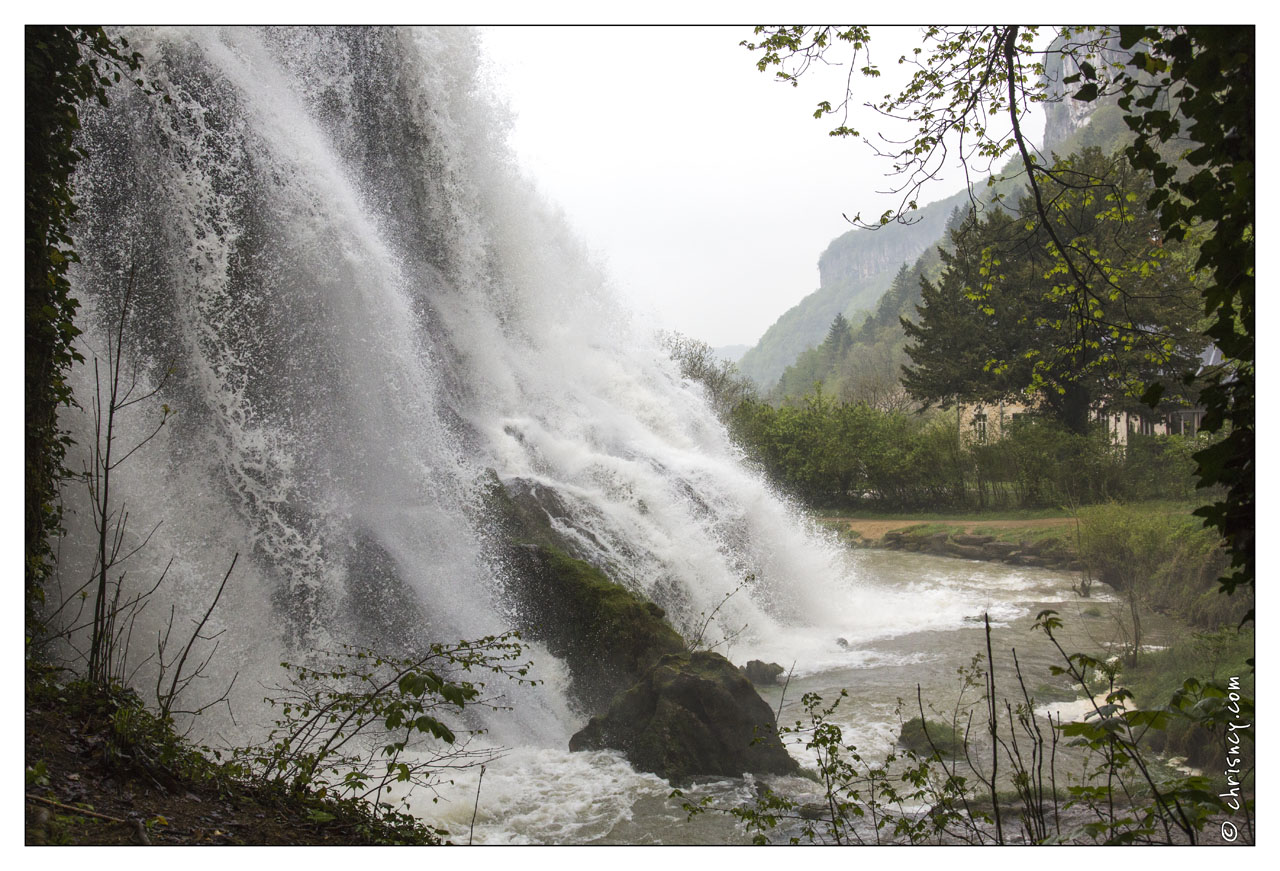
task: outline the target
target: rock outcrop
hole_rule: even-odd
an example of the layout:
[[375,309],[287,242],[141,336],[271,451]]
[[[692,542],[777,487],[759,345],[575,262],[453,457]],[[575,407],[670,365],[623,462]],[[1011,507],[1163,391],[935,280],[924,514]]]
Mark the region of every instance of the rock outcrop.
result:
[[785,670],[782,666],[776,663],[766,663],[760,660],[750,660],[745,666],[741,666],[740,670],[754,686],[771,686],[776,685],[777,679]]
[[524,481],[501,482],[491,471],[483,482],[487,512],[499,535],[496,555],[508,580],[504,597],[509,619],[525,638],[543,643],[552,654],[564,660],[571,674],[570,694],[587,712],[603,712],[616,694],[632,686],[661,656],[686,649],[682,637],[665,622],[663,609],[613,581],[593,565],[579,558],[571,541],[552,526],[552,517],[564,523],[569,514],[555,490]]
[[744,675],[724,657],[711,651],[666,655],[631,688],[615,697],[606,714],[592,718],[586,727],[571,738],[570,750],[619,749],[636,769],[651,772],[678,784],[699,775],[740,777],[745,771],[757,774],[780,774],[798,771],[798,765],[786,751],[776,733],[773,713]]
[[1000,562],[1009,564],[1069,570],[1082,570],[1084,566],[1070,545],[1062,539],[1055,538],[1039,541],[1021,541],[1016,544],[1000,541],[989,535],[949,534],[945,532],[929,533],[926,526],[922,525],[902,530],[886,532],[877,544],[863,545],[895,550],[929,553],[966,559]]
[[964,753],[965,740],[964,735],[948,724],[933,720],[924,721],[918,716],[903,723],[896,743],[922,756],[930,756],[936,752],[944,756],[958,756]]

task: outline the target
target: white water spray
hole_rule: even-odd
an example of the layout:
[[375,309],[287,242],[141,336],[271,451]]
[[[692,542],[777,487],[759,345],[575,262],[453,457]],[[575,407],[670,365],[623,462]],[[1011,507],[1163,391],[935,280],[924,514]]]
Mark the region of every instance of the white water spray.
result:
[[[683,382],[655,339],[633,327],[601,276],[515,168],[502,140],[506,119],[477,86],[478,39],[466,31],[227,29],[130,32],[160,99],[128,86],[115,89],[109,109],[86,112],[84,142],[91,155],[76,178],[83,210],[75,284],[86,305],[86,355],[101,351],[109,318],[132,273],[137,284],[127,354],[176,417],[117,474],[136,535],[160,525],[134,571],[141,577],[175,557],[168,588],[180,612],[202,610],[234,552],[242,554],[227,600],[215,617],[229,666],[265,681],[281,657],[342,642],[378,647],[412,638],[455,639],[502,631],[504,580],[493,566],[491,536],[475,507],[485,471],[553,490],[570,511],[556,523],[618,581],[659,603],[686,633],[723,602],[707,640],[742,629],[729,653],[735,660],[840,657],[834,637],[865,638],[941,617],[904,608],[905,600],[858,587],[839,552],[803,523],[745,464],[696,386]],[[504,741],[560,748],[581,722],[555,689],[557,668],[550,663],[551,687],[518,703],[510,721],[493,725]],[[76,552],[77,511],[72,493],[64,572],[86,571]],[[123,445],[149,431],[145,408],[126,419]],[[92,390],[91,371],[81,367],[77,389]]]

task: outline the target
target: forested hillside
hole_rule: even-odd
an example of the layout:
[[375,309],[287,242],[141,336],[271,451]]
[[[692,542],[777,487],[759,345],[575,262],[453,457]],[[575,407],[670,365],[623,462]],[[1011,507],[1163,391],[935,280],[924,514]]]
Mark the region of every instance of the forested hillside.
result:
[[[783,314],[739,363],[739,370],[775,401],[799,398],[821,380],[830,396],[881,403],[883,394],[900,376],[900,367],[905,361],[899,317],[913,317],[920,300],[920,278],[936,278],[940,270],[937,249],[973,206],[966,191],[919,209],[917,222],[907,225],[894,223],[874,230],[852,229],[831,242],[819,259],[820,288]],[[1066,99],[1045,104],[1044,157],[1064,156],[1092,146],[1110,154],[1126,142],[1129,132],[1113,98],[1087,103]],[[1016,200],[1026,192],[1019,161],[1014,159],[1005,166],[992,186],[973,191],[979,201]],[[853,337],[839,357],[851,361],[846,368],[822,345],[837,314],[843,316],[852,327]],[[1058,68],[1060,55],[1046,53],[1046,78],[1057,82],[1068,72]]]
[[924,251],[931,250],[943,233],[948,215],[967,198],[962,193],[920,209],[918,222],[908,225],[893,223],[874,230],[851,229],[831,242],[819,259],[820,287],[782,315],[740,360],[738,368],[762,389],[768,390],[804,350],[821,342],[837,313],[857,325],[873,310],[903,264],[913,263]]
[[[901,263],[886,281],[885,290],[871,309],[854,317],[846,310],[833,311],[825,323],[805,330],[817,335],[799,352],[781,345],[782,327],[818,313],[816,301],[828,295],[827,289],[816,292],[784,315],[743,360],[739,369],[761,383],[746,363],[757,354],[769,353],[774,360],[794,352],[793,362],[786,364],[777,379],[763,386],[766,395],[775,402],[795,402],[820,381],[828,395],[843,401],[863,400],[890,411],[907,401],[899,385],[902,365],[908,362],[904,350],[905,338],[899,318],[917,319],[916,306],[921,303],[921,279],[936,280],[942,270],[938,247],[950,247],[949,234],[960,227],[972,208],[968,198],[963,192],[923,210],[948,205],[950,210],[928,245],[915,259]],[[1085,119],[1067,117],[1068,107],[1054,103],[1058,111],[1050,113],[1049,131],[1067,137],[1047,150],[1063,156],[1094,146],[1109,154],[1121,146],[1128,131],[1115,104],[1103,104]],[[1022,177],[1014,173],[1012,161],[999,181],[980,193],[984,201],[1016,202],[1026,191]],[[825,342],[837,313],[848,319],[852,334],[836,354]],[[879,232],[855,230],[834,241],[824,258],[849,236],[875,237]]]

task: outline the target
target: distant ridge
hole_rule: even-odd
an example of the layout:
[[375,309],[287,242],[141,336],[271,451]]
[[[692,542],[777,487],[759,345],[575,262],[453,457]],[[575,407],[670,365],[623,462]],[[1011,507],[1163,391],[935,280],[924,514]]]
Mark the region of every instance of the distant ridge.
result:
[[712,349],[713,353],[720,359],[732,363],[736,363],[750,350],[751,346],[742,344],[717,347]]
[[843,314],[853,325],[861,324],[887,290],[901,267],[914,261],[941,237],[952,210],[968,201],[966,193],[962,192],[919,209],[913,216],[918,219],[912,224],[891,223],[873,230],[854,228],[833,240],[819,258],[820,287],[786,312],[767,330],[756,345],[743,355],[738,364],[740,371],[767,391],[804,350],[821,342],[836,314]]

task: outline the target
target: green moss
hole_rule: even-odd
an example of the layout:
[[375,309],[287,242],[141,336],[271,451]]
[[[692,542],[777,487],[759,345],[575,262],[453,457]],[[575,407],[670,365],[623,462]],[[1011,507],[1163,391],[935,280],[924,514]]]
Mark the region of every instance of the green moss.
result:
[[548,578],[559,594],[557,604],[570,612],[573,625],[585,632],[610,638],[628,648],[652,648],[654,661],[660,654],[656,651],[673,652],[685,649],[684,641],[663,619],[662,609],[609,579],[604,573],[587,562],[573,558],[554,548],[544,547],[539,549]]
[[480,481],[483,505],[489,519],[502,531],[506,544],[530,544],[559,549],[564,545],[563,538],[552,528],[546,509],[537,501],[531,498],[516,499],[498,477],[494,469],[486,469]]
[[665,622],[663,609],[610,580],[602,571],[553,547],[527,544],[512,547],[512,564],[519,581],[510,592],[514,622],[526,637],[544,642],[553,654],[565,660],[573,676],[574,695],[590,710],[603,710],[614,694],[630,686],[664,654],[685,650],[684,639]]
[[590,711],[603,711],[614,695],[633,685],[644,671],[664,655],[685,650],[685,641],[664,619],[663,609],[609,578],[605,572],[574,554],[574,543],[555,530],[551,518],[570,518],[570,512],[554,490],[524,480],[504,484],[491,469],[480,482],[486,516],[499,534],[497,550],[510,581],[505,595],[512,621],[526,638],[543,642],[553,654],[565,660],[573,677],[572,694]]

